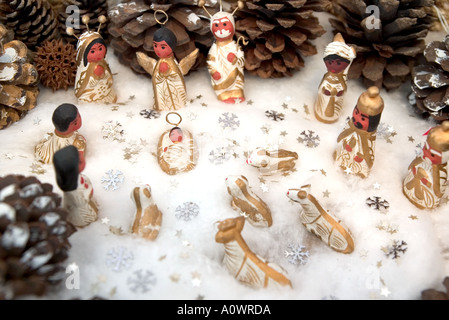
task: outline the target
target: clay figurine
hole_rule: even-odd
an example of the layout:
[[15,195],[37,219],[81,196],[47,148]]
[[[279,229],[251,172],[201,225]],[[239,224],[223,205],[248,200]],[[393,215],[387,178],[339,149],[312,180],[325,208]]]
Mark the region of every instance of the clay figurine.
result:
[[310,232],[315,235],[335,251],[346,254],[353,252],[354,248],[354,241],[349,231],[342,225],[341,221],[328,212],[324,210],[315,197],[310,194],[311,185],[306,185],[298,189],[292,189],[288,190],[287,197],[301,205],[303,209],[300,213],[300,221],[306,228]]
[[270,209],[265,202],[256,195],[250,188],[247,178],[243,176],[230,176],[226,179],[226,183],[228,192],[232,197],[231,205],[233,209],[237,211],[243,216],[248,219],[251,224],[256,227],[270,227],[273,223]]
[[[199,48],[193,51],[178,63],[174,55],[174,51],[177,44],[177,39],[175,34],[169,29],[165,27],[161,27],[154,33],[153,40],[153,48],[159,60],[154,59],[141,52],[136,53],[138,62],[142,68],[152,76],[152,81],[154,97],[154,104],[153,109],[158,111],[173,110],[177,110],[185,106],[187,98],[186,87],[184,77],[188,73],[195,62],[199,52]],[[158,9],[155,13],[155,18],[158,22],[156,15],[159,12],[166,13]]]
[[232,14],[222,11],[222,5],[220,0],[220,11],[212,16],[204,6],[205,1],[199,0],[199,4],[211,18],[210,28],[216,40],[211,47],[207,59],[207,64],[213,88],[219,100],[231,104],[239,103],[245,101],[244,88],[244,70],[245,60],[244,53],[240,47],[239,42],[242,37],[236,41],[234,40],[235,28],[235,21],[233,16],[236,11],[244,6],[242,1],[238,1],[238,6]]
[[106,22],[106,16],[101,16],[98,18],[100,25],[97,31],[90,31],[88,25],[90,20],[88,16],[83,16],[82,21],[87,27],[87,31],[77,37],[72,28],[67,28],[66,33],[74,36],[78,39],[76,59],[77,66],[77,70],[75,82],[75,95],[80,102],[91,103],[113,103],[117,101],[117,96],[113,86],[113,76],[106,58],[107,50],[106,43],[99,32],[102,24]]
[[162,214],[153,200],[151,192],[151,187],[148,185],[139,186],[134,188],[131,194],[131,198],[135,204],[136,208],[131,229],[131,232],[149,240],[155,240],[158,236],[162,221]]
[[339,32],[334,38],[334,41],[326,47],[324,55],[324,61],[328,71],[324,76],[318,90],[318,97],[315,106],[315,115],[318,120],[324,123],[333,123],[338,121],[342,111],[344,99],[344,96],[347,90],[347,74],[352,62],[356,57],[356,52],[354,48],[347,45]]
[[298,153],[282,149],[278,150],[270,151],[262,148],[257,148],[249,154],[246,163],[252,166],[258,168],[261,175],[271,175],[280,172],[284,172],[292,170],[295,166],[298,159]]
[[373,166],[375,158],[375,146],[377,130],[384,107],[384,102],[381,96],[378,88],[374,86],[370,88],[361,95],[356,106],[353,111],[353,115],[337,139],[338,146],[334,154],[334,158],[336,162],[345,172],[357,175],[362,178],[366,178],[369,174]]
[[244,284],[257,289],[262,288],[272,288],[293,287],[290,281],[287,277],[287,272],[281,267],[275,264],[267,262],[251,251],[241,235],[245,222],[245,217],[238,217],[221,221],[218,226],[218,231],[215,238],[216,242],[224,244],[225,248],[224,264],[235,279]]
[[55,128],[54,133],[47,133],[44,139],[37,144],[35,148],[35,156],[37,160],[46,164],[52,163],[55,152],[67,146],[72,145],[78,149],[80,161],[83,163],[85,162],[86,140],[78,131],[82,125],[82,120],[78,108],[72,104],[62,104],[55,109],[52,116],[52,121]]
[[433,209],[439,206],[441,200],[445,193],[447,182],[447,162],[449,158],[449,121],[445,121],[440,125],[435,127],[428,132],[426,142],[424,146],[422,155],[415,158],[410,165],[408,169],[408,173],[403,182],[403,192],[408,199],[417,207],[421,209]]
[[93,197],[93,188],[90,179],[81,173],[85,169],[85,164],[80,162],[78,150],[73,146],[67,146],[56,152],[53,160],[56,176],[56,180],[59,187],[63,192],[63,206],[69,213],[67,220],[75,226],[79,228],[87,226],[98,219],[98,206]]

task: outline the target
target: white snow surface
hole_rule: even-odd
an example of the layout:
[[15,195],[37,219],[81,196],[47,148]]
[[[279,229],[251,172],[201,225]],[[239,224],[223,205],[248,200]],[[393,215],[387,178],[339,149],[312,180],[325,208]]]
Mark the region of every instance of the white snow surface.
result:
[[[153,95],[150,79],[136,74],[118,62],[111,50],[108,57],[120,103],[128,102],[115,108],[111,105],[78,104],[72,89],[53,93],[50,89],[42,88],[37,107],[23,119],[0,133],[0,175],[14,174],[35,175],[42,181],[53,184],[55,192],[62,194],[57,185],[52,165],[42,165],[44,174],[35,174],[30,171],[34,160],[34,147],[45,134],[53,131],[51,117],[55,108],[62,103],[74,103],[79,107],[83,122],[80,132],[87,139],[86,168],[84,173],[92,182],[99,207],[99,220],[71,235],[70,241],[72,246],[66,263],[79,265],[80,289],[67,289],[64,282],[46,295],[43,299],[89,299],[95,295],[110,299],[155,299],[192,300],[197,298],[232,300],[287,300],[352,299],[356,300],[385,299],[405,300],[420,299],[422,290],[430,288],[441,289],[444,277],[449,275],[449,220],[448,203],[432,211],[419,210],[408,201],[402,192],[402,182],[415,155],[416,145],[425,141],[423,134],[436,124],[417,117],[408,104],[409,84],[393,92],[380,91],[386,103],[381,122],[391,126],[397,134],[389,140],[377,138],[375,166],[366,180],[347,175],[334,165],[332,154],[337,145],[337,139],[364,88],[359,81],[350,81],[341,120],[331,125],[318,122],[313,115],[313,107],[321,79],[326,70],[322,58],[323,49],[333,38],[326,15],[318,15],[328,32],[316,42],[319,54],[306,59],[306,67],[291,78],[263,80],[247,74],[245,88],[247,101],[252,100],[253,104],[226,105],[217,100],[205,68],[186,76],[188,99],[194,101],[179,111],[183,119],[181,127],[190,130],[197,141],[200,157],[196,168],[188,173],[170,177],[160,169],[155,156],[159,137],[171,127],[165,121],[166,111],[158,119],[147,119],[139,115],[140,110],[151,108]],[[225,178],[229,175],[245,175],[252,189],[272,210],[273,224],[270,228],[256,228],[247,222],[241,234],[254,253],[283,267],[288,273],[292,288],[254,290],[237,282],[223,265],[224,245],[215,242],[216,222],[240,215],[230,206],[231,198],[226,189]],[[351,230],[355,245],[354,253],[346,255],[335,252],[307,231],[299,222],[300,205],[291,203],[286,195],[287,189],[300,187],[311,183],[311,192],[326,210],[338,217]],[[128,233],[135,208],[130,196],[132,189],[142,183],[151,185],[153,199],[163,214],[162,224],[158,238],[151,242]],[[266,177],[262,192],[259,170],[246,164],[244,154],[256,148],[277,144],[282,148],[298,153],[297,171],[285,177],[281,175]],[[157,280],[146,293],[131,289],[126,280],[138,270],[150,270]],[[130,269],[115,271],[107,265],[108,252],[124,247],[134,259],[127,259]],[[117,190],[104,190],[100,180],[108,170],[121,170],[125,179]],[[307,263],[294,265],[288,262],[285,252],[291,244],[304,246],[309,255]],[[108,120],[122,124],[124,142],[103,139],[102,128]],[[200,212],[189,221],[175,218],[176,208],[188,202],[197,203]],[[237,154],[221,164],[213,164],[208,158],[210,151],[229,146]],[[407,251],[394,261],[381,249],[390,247],[395,240],[407,242]],[[320,137],[318,148],[309,148],[297,141],[301,132],[311,130]],[[377,195],[390,203],[388,212],[377,211],[367,206],[366,199]],[[237,114],[240,125],[234,130],[220,126],[219,119],[226,112]],[[274,110],[285,114],[285,121],[273,121],[265,116],[266,110]],[[141,151],[126,160],[124,155],[133,143],[141,146]],[[390,233],[377,226],[392,226],[398,231]],[[263,126],[270,128],[269,135],[262,131]],[[431,34],[436,39],[442,39],[442,34]],[[305,112],[304,104],[308,106],[309,114]]]

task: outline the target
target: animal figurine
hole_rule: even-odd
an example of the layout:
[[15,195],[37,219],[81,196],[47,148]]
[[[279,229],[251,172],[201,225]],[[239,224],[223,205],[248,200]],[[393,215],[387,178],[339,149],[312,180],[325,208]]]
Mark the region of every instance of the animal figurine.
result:
[[438,207],[446,189],[448,172],[447,171],[447,164],[449,157],[449,121],[445,121],[441,124],[433,128],[428,132],[426,142],[424,146],[422,155],[418,156],[413,160],[408,169],[408,173],[403,182],[403,193],[409,199],[412,204],[421,209],[433,209]]
[[337,165],[348,173],[354,174],[362,178],[366,178],[369,174],[373,166],[375,158],[375,146],[377,130],[384,107],[384,103],[377,86],[371,87],[361,95],[353,112],[352,118],[348,122],[346,126],[338,137],[337,141],[338,145],[334,154],[334,159]]
[[261,148],[257,148],[251,152],[247,158],[246,162],[250,165],[259,169],[259,170],[262,175],[270,175],[274,174],[278,172],[284,172],[292,170],[295,166],[298,159],[298,153],[282,149],[278,150],[271,151]]
[[54,154],[53,164],[55,171],[57,184],[63,192],[63,206],[69,213],[67,220],[72,223],[75,227],[81,228],[87,226],[98,219],[98,206],[93,197],[93,189],[92,184],[89,178],[81,173],[84,169],[84,164],[79,161],[79,151],[73,146],[66,146]]
[[71,145],[75,146],[78,150],[80,160],[83,164],[85,162],[86,140],[78,131],[82,125],[82,119],[78,109],[75,105],[66,103],[57,107],[53,113],[52,117],[52,121],[55,128],[54,133],[47,133],[44,139],[39,142],[35,147],[35,157],[37,160],[46,164],[52,163],[55,152],[66,146]]
[[131,200],[135,203],[136,209],[133,220],[133,223],[131,227],[131,233],[136,234],[148,240],[155,240],[159,233],[162,221],[162,214],[153,200],[151,192],[151,188],[148,184],[143,186],[135,187],[131,194]]
[[[195,168],[198,157],[198,152],[196,144],[190,131],[180,128],[179,125],[182,121],[181,116],[175,112],[169,112],[166,117],[166,121],[174,127],[162,134],[159,140],[157,152],[157,157],[159,165],[164,172],[170,175],[175,175],[182,172],[187,172],[192,170]],[[177,115],[179,118],[179,122],[175,123],[169,121],[169,116],[173,114]]]
[[335,251],[346,254],[353,252],[354,248],[354,242],[350,232],[340,223],[342,222],[328,212],[324,210],[320,204],[314,196],[310,194],[311,185],[305,185],[298,189],[289,189],[287,195],[291,200],[300,204],[303,209],[300,213],[300,221],[306,228],[310,232],[315,235]]
[[270,288],[293,287],[290,281],[287,277],[287,272],[281,267],[275,264],[266,261],[251,251],[241,235],[245,222],[245,217],[238,217],[221,221],[218,225],[218,231],[215,237],[216,242],[224,244],[225,248],[224,264],[235,279],[244,284],[257,289],[262,288]]
[[78,37],[74,34],[73,28],[67,28],[66,33],[78,39],[76,56],[77,70],[75,81],[75,95],[80,102],[89,103],[115,103],[117,100],[117,96],[113,86],[113,76],[106,58],[107,50],[107,46],[100,33],[101,25],[106,22],[106,17],[101,15],[98,19],[100,23],[97,31],[90,31],[88,26],[90,19],[88,16],[83,16],[82,21],[87,27],[87,31],[82,34]]
[[198,3],[211,18],[210,28],[215,39],[209,51],[207,62],[208,70],[211,77],[212,86],[219,100],[229,104],[239,103],[245,101],[244,88],[244,72],[245,60],[244,53],[240,47],[239,42],[244,37],[240,37],[237,41],[234,40],[235,28],[235,21],[233,15],[238,9],[242,9],[244,5],[242,1],[238,1],[238,6],[232,14],[222,11],[222,1],[220,0],[220,11],[212,16],[204,6],[205,0],[200,0]]
[[256,227],[270,227],[273,223],[270,209],[265,202],[261,199],[251,190],[246,177],[239,175],[241,176],[230,176],[226,178],[226,183],[228,192],[232,197],[231,205],[233,209],[239,212],[243,216],[248,219],[251,224]]
[[318,120],[324,123],[333,123],[339,120],[343,106],[344,96],[347,90],[347,74],[351,64],[356,57],[356,50],[346,44],[341,34],[339,33],[335,35],[333,42],[332,41],[326,48],[324,54],[324,61],[328,71],[324,76],[319,87],[318,94],[318,98],[315,105],[315,115]]
[[[154,104],[153,109],[158,111],[177,110],[185,106],[187,98],[186,88],[184,78],[188,73],[195,62],[200,49],[196,49],[181,60],[179,65],[175,57],[174,53],[177,43],[176,35],[168,28],[162,27],[155,32],[153,38],[153,48],[159,60],[154,59],[141,52],[137,52],[137,60],[144,70],[152,76],[152,81],[154,97]],[[159,21],[156,16],[157,12],[162,12],[167,16],[167,20],[163,24],[167,23],[168,17],[164,11],[160,10],[155,10],[155,21]]]

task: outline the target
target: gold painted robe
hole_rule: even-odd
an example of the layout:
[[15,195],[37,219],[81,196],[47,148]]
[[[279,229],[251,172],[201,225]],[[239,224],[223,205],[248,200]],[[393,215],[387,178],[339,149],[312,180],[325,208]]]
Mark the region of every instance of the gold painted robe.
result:
[[[154,110],[160,111],[171,110],[177,110],[185,106],[187,98],[187,96],[184,78],[178,63],[174,57],[164,58],[159,59],[155,67],[152,79],[154,98]],[[169,69],[166,74],[159,72],[159,68],[162,62],[169,64]]]
[[53,163],[53,157],[56,152],[61,149],[67,146],[72,145],[76,147],[80,151],[85,152],[86,146],[86,141],[84,137],[76,131],[71,134],[67,136],[62,136],[55,133],[48,133],[45,138],[38,143],[35,148],[35,156],[37,160],[46,164]]

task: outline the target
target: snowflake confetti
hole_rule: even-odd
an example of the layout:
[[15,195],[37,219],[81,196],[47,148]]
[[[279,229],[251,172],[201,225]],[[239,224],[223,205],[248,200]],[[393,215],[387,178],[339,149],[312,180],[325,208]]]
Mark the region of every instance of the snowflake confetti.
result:
[[42,164],[40,163],[33,162],[30,167],[31,168],[31,172],[35,174],[42,174],[46,173],[46,171],[43,167],[42,169]]
[[305,144],[308,148],[315,148],[319,146],[320,142],[320,137],[317,135],[315,135],[315,132],[310,130],[309,129],[307,134],[306,131],[304,131],[300,134],[301,136],[297,138],[298,142],[301,143]]
[[391,234],[392,235],[398,232],[398,225],[394,224],[391,224],[385,221],[382,221],[376,225],[376,227],[378,230],[385,231]]
[[142,146],[144,146],[148,143],[146,141],[141,139],[141,143],[139,144],[135,142],[129,142],[129,144],[123,150],[123,156],[124,160],[127,160],[131,162],[131,163],[135,163],[137,161],[136,157],[140,152],[142,150]]
[[161,113],[155,110],[151,110],[143,109],[145,110],[141,110],[139,114],[143,117],[147,119],[158,119],[160,117]]
[[150,291],[151,287],[155,285],[156,283],[156,279],[154,275],[151,271],[147,270],[143,271],[144,270],[138,270],[132,273],[134,274],[128,278],[127,281],[128,286],[131,291],[135,293],[145,293],[149,291]]
[[209,154],[209,158],[210,162],[216,165],[220,165],[229,160],[231,157],[233,153],[232,147],[228,146],[227,147],[215,148],[217,149],[211,151]]
[[113,170],[106,171],[107,177],[102,177],[101,179],[101,183],[106,185],[103,186],[105,190],[109,191],[110,189],[115,190],[117,190],[124,180],[124,177],[122,177],[123,173],[117,169],[115,173]]
[[377,136],[380,138],[382,138],[388,141],[389,139],[393,137],[397,134],[394,130],[393,127],[385,123],[381,122],[378,127],[377,130]]
[[369,198],[366,199],[366,203],[368,206],[380,211],[387,210],[389,207],[389,202],[385,200],[383,200],[379,197],[376,196]]
[[396,240],[395,240],[393,245],[389,247],[384,250],[386,254],[387,257],[391,257],[393,260],[397,259],[407,251],[407,244],[405,241],[401,240],[402,241]]
[[199,207],[196,203],[190,202],[185,202],[184,204],[177,207],[175,211],[176,211],[175,217],[180,220],[189,221],[196,217],[199,213]]
[[285,115],[276,111],[272,110],[269,110],[265,112],[265,114],[266,116],[274,121],[281,121],[285,120]]
[[117,247],[119,248],[114,248],[108,251],[107,253],[108,259],[107,257],[106,264],[107,266],[112,268],[113,271],[120,272],[120,271],[129,269],[132,265],[133,264],[134,256],[132,252],[123,247]]
[[237,129],[240,125],[240,121],[238,120],[238,116],[233,113],[225,112],[227,113],[223,113],[221,117],[219,118],[219,122],[220,126],[224,129],[228,128],[232,130],[233,130]]
[[301,245],[297,246],[290,244],[284,254],[287,259],[289,263],[296,265],[299,263],[299,264],[303,265],[307,263],[309,257],[309,253],[308,251],[304,251],[305,247]]
[[123,137],[124,133],[124,129],[123,131],[122,126],[119,122],[108,121],[103,125],[102,129],[103,139],[107,140],[123,142],[124,141]]

